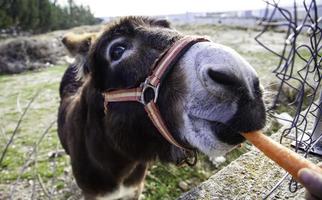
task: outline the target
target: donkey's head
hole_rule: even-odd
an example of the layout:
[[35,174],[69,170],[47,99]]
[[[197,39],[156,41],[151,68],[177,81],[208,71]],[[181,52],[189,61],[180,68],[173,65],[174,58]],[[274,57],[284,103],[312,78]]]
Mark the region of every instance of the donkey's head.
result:
[[[182,145],[197,148],[212,158],[224,153],[234,145],[243,141],[243,137],[239,133],[263,128],[265,121],[265,112],[259,80],[255,71],[238,53],[228,47],[207,41],[194,44],[175,64],[171,71],[166,76],[160,87],[157,102],[161,115],[173,137]],[[90,84],[99,93],[128,88],[137,88],[151,74],[153,63],[165,50],[182,38],[182,34],[172,29],[167,21],[136,17],[124,18],[107,28],[97,39],[90,50],[89,57],[91,72]],[[107,113],[103,116],[103,122],[100,126],[104,129],[104,135],[108,141],[112,141],[114,147],[125,155],[137,159],[149,159],[158,157],[162,160],[171,161],[178,161],[183,154],[181,150],[167,142],[160,134],[149,118],[142,105],[137,102],[114,102],[108,104]],[[93,104],[98,104],[96,100],[88,101]],[[94,107],[102,110],[102,106],[94,106]]]

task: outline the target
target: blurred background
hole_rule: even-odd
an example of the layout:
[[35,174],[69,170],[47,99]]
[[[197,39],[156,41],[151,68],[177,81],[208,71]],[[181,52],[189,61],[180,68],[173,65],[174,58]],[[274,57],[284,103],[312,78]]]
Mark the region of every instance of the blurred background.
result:
[[[264,48],[255,39],[259,34],[264,44],[277,52],[283,51],[289,35],[288,26],[284,26],[285,18],[283,12],[277,12],[269,19],[269,23],[264,24],[262,18],[267,18],[269,12],[273,12],[276,6],[267,7],[268,3],[261,0],[198,0],[175,1],[171,0],[122,0],[114,1],[92,0],[0,0],[0,157],[0,199],[79,199],[80,193],[73,179],[68,157],[64,152],[58,140],[56,119],[59,100],[58,89],[60,81],[66,67],[74,61],[61,42],[62,37],[68,32],[81,33],[99,32],[110,22],[122,16],[133,15],[142,15],[168,19],[175,29],[185,34],[202,35],[207,35],[215,42],[230,46],[243,56],[257,71],[266,90],[266,104],[272,104],[274,93],[281,90],[278,102],[279,106],[274,112],[290,123],[297,107],[290,107],[290,103],[294,102],[297,96],[297,91],[288,87],[278,88],[280,82],[271,74],[278,65],[280,57]],[[195,168],[185,167],[179,168],[175,166],[156,163],[150,167],[146,182],[143,199],[174,199],[205,180],[251,149],[250,144],[246,143],[223,157],[210,161],[201,154]],[[298,4],[296,15],[298,21],[305,21],[308,12],[303,5],[303,1],[281,0],[279,6],[291,12],[295,9],[294,2]],[[276,132],[281,126],[288,125],[285,121],[271,119],[265,130],[268,135]],[[308,36],[300,33],[296,39],[300,43],[307,42]],[[322,14],[322,1],[316,1],[316,12]],[[247,195],[247,190],[242,193],[237,193],[235,197]],[[296,60],[295,64],[300,65],[302,60]],[[264,28],[266,34],[261,34]],[[272,6],[277,3],[271,1]]]

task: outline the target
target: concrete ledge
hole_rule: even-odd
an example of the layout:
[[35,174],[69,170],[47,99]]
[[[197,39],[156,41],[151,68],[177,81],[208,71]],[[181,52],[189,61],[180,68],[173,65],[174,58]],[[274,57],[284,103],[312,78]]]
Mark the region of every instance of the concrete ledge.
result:
[[[272,161],[265,157],[263,154],[253,147],[253,149],[240,157],[218,172],[200,185],[184,194],[177,199],[182,200],[193,200],[200,199],[204,200],[227,199],[263,199],[275,185],[284,175],[285,171],[279,167]],[[304,189],[300,188],[296,193],[291,193],[289,190],[289,177],[283,183],[268,199],[304,199]],[[279,136],[275,134],[274,138],[279,138]]]

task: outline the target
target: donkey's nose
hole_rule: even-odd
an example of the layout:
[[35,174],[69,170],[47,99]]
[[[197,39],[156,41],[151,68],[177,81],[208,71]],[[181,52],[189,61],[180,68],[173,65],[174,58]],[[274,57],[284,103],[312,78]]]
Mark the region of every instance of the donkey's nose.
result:
[[209,78],[213,80],[216,83],[224,86],[237,87],[241,86],[242,85],[241,80],[237,78],[234,74],[220,71],[216,71],[216,70],[210,68],[209,70],[208,68],[208,74]]

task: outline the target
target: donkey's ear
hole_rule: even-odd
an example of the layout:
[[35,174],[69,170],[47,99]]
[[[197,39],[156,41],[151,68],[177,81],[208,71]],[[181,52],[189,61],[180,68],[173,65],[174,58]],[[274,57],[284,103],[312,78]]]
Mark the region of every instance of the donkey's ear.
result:
[[171,24],[168,20],[164,19],[158,19],[154,20],[153,24],[157,26],[168,28],[172,27],[171,26]]
[[96,37],[96,33],[89,33],[79,34],[69,33],[63,37],[62,41],[64,45],[67,49],[72,55],[72,56],[81,55],[85,55],[87,54],[92,43],[95,39]]

